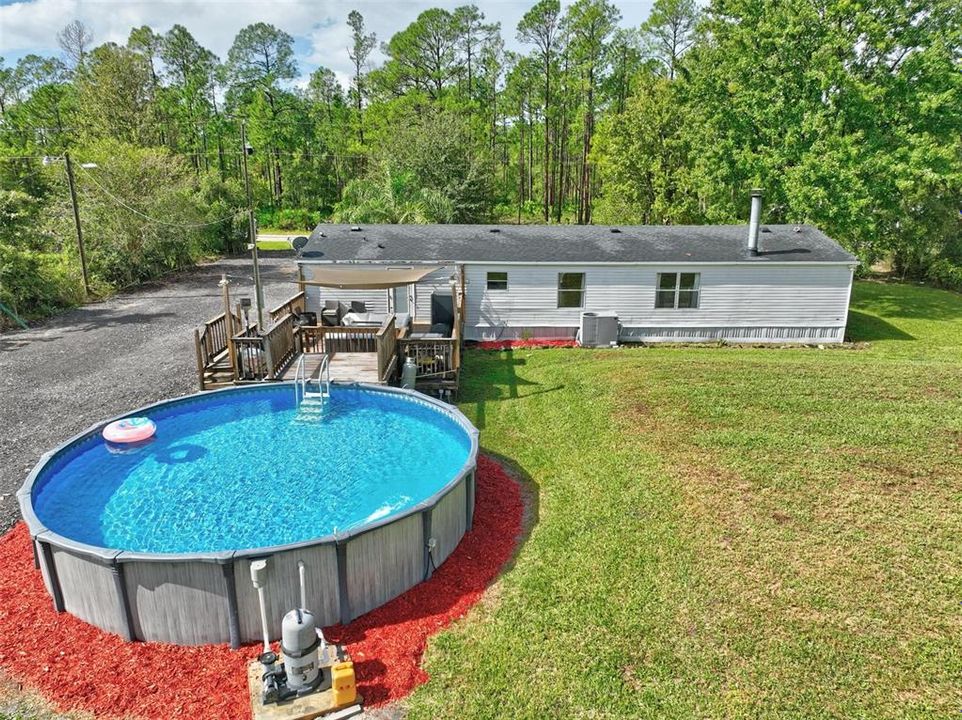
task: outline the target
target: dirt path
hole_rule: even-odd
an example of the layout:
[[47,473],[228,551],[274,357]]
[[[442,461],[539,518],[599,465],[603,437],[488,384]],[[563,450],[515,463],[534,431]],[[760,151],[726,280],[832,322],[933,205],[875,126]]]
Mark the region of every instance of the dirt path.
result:
[[[253,295],[250,260],[237,258],[209,264],[60,315],[39,327],[0,335],[0,532],[6,531],[19,517],[15,493],[41,454],[97,421],[157,400],[193,392],[197,389],[192,329],[222,311],[222,300],[217,283],[223,271],[231,275],[233,299]],[[261,273],[265,284],[265,302],[270,308],[295,292],[295,265],[289,257],[262,257]]]

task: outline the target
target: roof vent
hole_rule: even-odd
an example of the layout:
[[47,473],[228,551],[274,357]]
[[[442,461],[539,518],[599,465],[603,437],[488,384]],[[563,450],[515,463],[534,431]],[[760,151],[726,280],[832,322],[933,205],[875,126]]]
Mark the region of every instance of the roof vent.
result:
[[766,226],[767,227],[763,227],[761,230],[762,233],[772,233],[771,229]]
[[802,226],[795,226],[793,229],[795,233],[800,233],[802,228],[800,227]]
[[613,227],[609,229],[611,233],[618,234],[622,232],[620,229],[620,228]]
[[754,256],[758,251],[758,238],[762,207],[763,190],[755,188],[751,192],[751,207],[747,246],[750,253]]
[[352,226],[350,229],[351,232],[359,232],[361,231],[361,227],[359,226]]
[[489,231],[491,233],[499,233],[501,229],[497,228],[490,228]]
[[383,249],[386,247],[384,243],[378,243],[377,246],[378,248]]

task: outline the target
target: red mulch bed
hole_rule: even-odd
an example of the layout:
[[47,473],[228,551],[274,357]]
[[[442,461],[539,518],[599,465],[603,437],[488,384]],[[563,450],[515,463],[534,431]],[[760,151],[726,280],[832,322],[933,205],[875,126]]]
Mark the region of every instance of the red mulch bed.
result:
[[540,339],[536,338],[530,339],[501,340],[495,341],[479,341],[473,346],[483,350],[494,350],[498,351],[505,350],[521,349],[544,348],[566,348],[577,347],[577,343],[575,339],[571,338],[544,338]]
[[[22,522],[0,539],[0,566],[4,570],[0,588],[0,666],[64,710],[87,710],[97,715],[154,718],[250,718],[245,664],[259,653],[259,644],[232,651],[226,646],[180,647],[156,643],[127,643],[66,614],[56,614],[33,562],[29,536]],[[495,461],[481,455],[478,461],[476,505],[473,529],[431,579],[346,626],[327,628],[328,639],[346,644],[355,664],[359,690],[369,707],[401,699],[429,678],[419,665],[428,638],[467,613],[510,558],[521,534],[522,500],[518,485]]]

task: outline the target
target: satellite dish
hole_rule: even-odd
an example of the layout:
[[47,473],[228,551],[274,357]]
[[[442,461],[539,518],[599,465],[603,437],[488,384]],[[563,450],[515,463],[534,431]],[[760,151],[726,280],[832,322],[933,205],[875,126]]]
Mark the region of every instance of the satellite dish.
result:
[[299,256],[308,243],[309,242],[309,238],[305,236],[297,236],[291,240],[291,244],[293,248],[297,254]]

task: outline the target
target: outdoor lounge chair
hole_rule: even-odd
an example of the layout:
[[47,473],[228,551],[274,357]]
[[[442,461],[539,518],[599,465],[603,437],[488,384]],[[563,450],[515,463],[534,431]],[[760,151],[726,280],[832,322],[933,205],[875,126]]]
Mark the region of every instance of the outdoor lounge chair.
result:
[[337,300],[325,300],[321,315],[322,325],[327,326],[338,326],[341,320],[340,305]]

